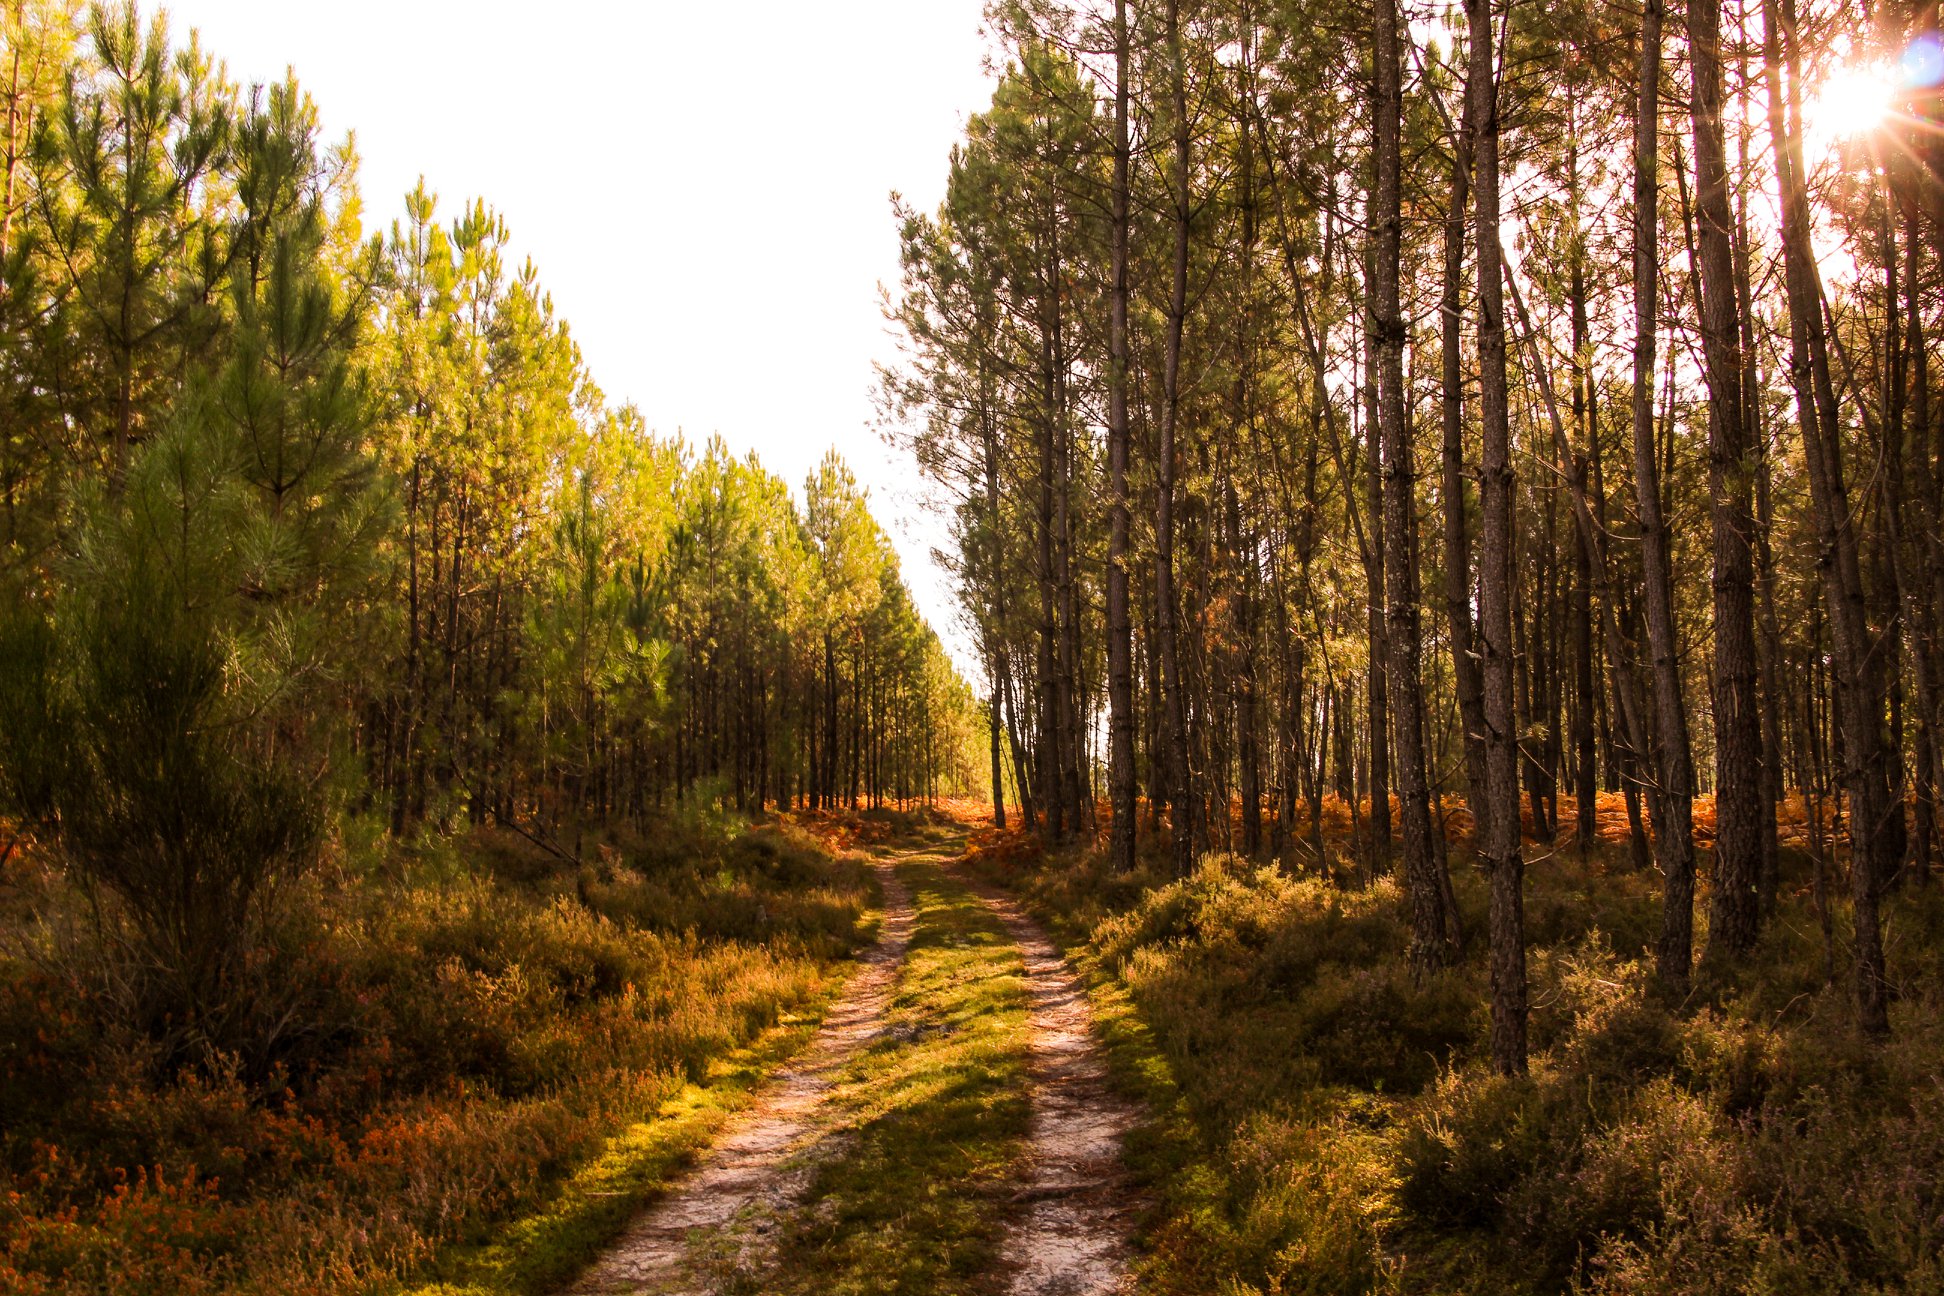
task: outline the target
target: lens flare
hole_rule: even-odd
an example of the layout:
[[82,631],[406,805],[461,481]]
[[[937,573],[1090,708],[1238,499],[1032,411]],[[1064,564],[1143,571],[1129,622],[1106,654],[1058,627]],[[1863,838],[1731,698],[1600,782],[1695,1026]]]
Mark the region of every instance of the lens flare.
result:
[[1912,41],[1903,54],[1900,63],[1905,86],[1915,88],[1932,88],[1944,83],[1944,41],[1934,34],[1925,34]]

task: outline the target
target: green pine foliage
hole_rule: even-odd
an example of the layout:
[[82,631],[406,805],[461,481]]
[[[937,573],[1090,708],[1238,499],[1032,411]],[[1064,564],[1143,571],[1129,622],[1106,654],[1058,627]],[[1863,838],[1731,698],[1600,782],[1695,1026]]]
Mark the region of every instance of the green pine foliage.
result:
[[445,210],[421,183],[386,227],[367,228],[353,148],[321,138],[317,107],[296,80],[241,88],[211,54],[132,3],[9,0],[0,9],[5,181],[0,224],[0,1110],[0,1288],[29,1291],[361,1290],[536,1204],[619,1131],[703,1082],[728,1086],[689,1105],[709,1117],[653,1134],[664,1176],[814,1016],[860,932],[863,876],[800,839],[741,842],[746,817],[810,807],[859,811],[981,789],[983,718],[909,595],[863,490],[833,454],[798,493],[752,458],[659,435],[601,394],[532,264],[512,263],[505,223],[480,199]]

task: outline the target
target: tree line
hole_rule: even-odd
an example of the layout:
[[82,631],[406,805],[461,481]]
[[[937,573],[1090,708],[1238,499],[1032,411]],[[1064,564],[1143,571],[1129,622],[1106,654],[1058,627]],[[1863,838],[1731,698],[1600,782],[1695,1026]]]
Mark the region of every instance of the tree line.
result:
[[481,200],[445,214],[422,183],[387,228],[368,234],[352,145],[322,142],[316,107],[295,80],[242,88],[202,46],[128,4],[6,0],[0,58],[6,149],[0,237],[0,808],[127,913],[176,983],[170,1009],[194,1015],[235,970],[222,966],[275,890],[356,820],[396,835],[496,824],[578,859],[590,831],[643,822],[688,798],[739,808],[877,806],[979,785],[979,711],[908,592],[862,487],[833,451],[796,493],[751,457],[652,434],[634,409],[606,401],[530,263],[512,262],[505,223]]
[[[1856,1017],[1867,1034],[1886,1031],[1890,995],[1878,903],[1893,887],[1928,883],[1937,860],[1944,424],[1929,392],[1943,211],[1938,6],[1921,0],[1689,0],[1679,3],[1159,0],[1021,1],[991,10],[1006,62],[990,106],[969,121],[936,212],[899,208],[904,274],[891,306],[904,351],[883,373],[888,407],[951,511],[957,576],[983,656],[995,815],[1013,810],[1051,842],[1104,828],[1113,864],[1131,869],[1139,835],[1165,839],[1180,871],[1208,849],[1325,862],[1324,799],[1340,797],[1352,818],[1358,877],[1398,870],[1410,900],[1413,962],[1426,972],[1454,961],[1466,939],[1451,892],[1448,839],[1466,831],[1491,884],[1492,1054],[1506,1073],[1526,1068],[1523,888],[1528,842],[1594,845],[1603,793],[1625,810],[1625,860],[1664,877],[1658,976],[1679,993],[1696,972],[1697,859],[1708,868],[1705,962],[1741,963],[1774,913],[1783,874],[1778,811],[1806,817],[1816,902],[1826,933],[1846,870]],[[1822,95],[1839,73],[1851,95],[1882,95],[1880,115]]]

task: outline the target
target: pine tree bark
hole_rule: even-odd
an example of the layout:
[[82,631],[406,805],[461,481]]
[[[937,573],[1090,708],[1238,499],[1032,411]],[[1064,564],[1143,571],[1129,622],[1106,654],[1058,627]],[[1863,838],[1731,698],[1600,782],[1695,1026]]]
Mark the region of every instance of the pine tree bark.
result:
[[[1260,857],[1263,848],[1262,779],[1258,610],[1262,579],[1259,535],[1252,520],[1245,530],[1233,477],[1228,479],[1227,500],[1237,616],[1235,700],[1242,850],[1251,859]],[[1256,95],[1253,13],[1239,68],[1241,93],[1249,103],[1239,119],[1242,235],[1241,248],[1241,308],[1237,313],[1238,344],[1235,418],[1251,449],[1259,442],[1252,380],[1258,364],[1255,349],[1255,270],[1259,232],[1255,140],[1252,130]]]
[[[1388,618],[1388,669],[1396,748],[1396,773],[1404,871],[1412,906],[1412,962],[1420,969],[1442,966],[1455,958],[1454,925],[1445,909],[1446,888],[1439,878],[1442,861],[1434,847],[1425,735],[1425,710],[1421,675],[1422,631],[1416,551],[1416,477],[1404,387],[1405,326],[1400,305],[1402,72],[1397,0],[1374,0],[1374,182],[1371,217],[1373,283],[1368,328],[1374,343],[1377,431],[1382,453],[1382,525],[1386,554],[1384,599]],[[1373,732],[1373,753],[1383,736]],[[1379,801],[1373,796],[1373,826]]]
[[1713,689],[1715,748],[1716,831],[1709,936],[1709,955],[1734,960],[1750,951],[1757,936],[1762,842],[1762,757],[1754,623],[1752,482],[1754,473],[1744,400],[1742,334],[1734,268],[1733,229],[1723,116],[1723,72],[1721,62],[1721,0],[1689,0],[1687,22],[1690,47],[1701,334],[1709,402],[1709,478],[1713,549]]
[[1443,236],[1443,288],[1441,300],[1441,492],[1443,505],[1444,599],[1466,774],[1466,802],[1474,821],[1474,841],[1482,846],[1488,835],[1491,804],[1486,785],[1483,686],[1472,609],[1472,566],[1464,455],[1463,280],[1466,218],[1470,207],[1472,114],[1470,94],[1466,91],[1460,125],[1453,137],[1453,163]]
[[1187,273],[1191,215],[1189,185],[1191,156],[1187,112],[1186,73],[1180,28],[1179,0],[1170,0],[1166,9],[1166,40],[1170,71],[1173,152],[1170,182],[1170,216],[1173,236],[1170,287],[1164,342],[1164,385],[1158,461],[1156,559],[1156,604],[1164,697],[1164,759],[1168,761],[1174,862],[1183,877],[1193,870],[1195,830],[1188,757],[1188,739],[1178,645],[1174,559],[1174,502],[1182,340],[1187,304]]
[[[1587,856],[1596,841],[1598,829],[1595,724],[1596,694],[1593,620],[1595,537],[1586,527],[1575,527],[1572,630],[1575,705],[1572,722],[1575,769],[1576,840],[1581,857]],[[1580,192],[1577,139],[1568,145],[1574,221],[1569,273],[1573,363],[1572,410],[1576,440],[1570,471],[1575,500],[1584,502],[1589,492],[1590,449],[1598,435],[1597,383],[1592,372],[1585,252],[1579,206]]]
[[1370,834],[1370,870],[1375,877],[1390,873],[1392,841],[1390,737],[1391,711],[1387,674],[1390,653],[1386,595],[1387,548],[1383,518],[1382,460],[1375,374],[1378,340],[1366,323],[1366,384],[1371,394],[1364,438],[1365,480],[1365,511],[1370,521],[1366,551],[1368,664],[1366,675],[1366,706],[1369,758]]
[[1241,802],[1241,850],[1248,858],[1259,858],[1263,851],[1261,706],[1258,652],[1258,595],[1261,581],[1256,537],[1238,532],[1241,587],[1238,592],[1239,626],[1241,637],[1237,692],[1239,791]]
[[824,720],[823,767],[819,783],[818,808],[827,810],[835,808],[838,735],[838,688],[835,651],[833,635],[827,629],[823,636],[824,658]]
[[995,328],[988,309],[983,303],[979,311],[980,344],[975,359],[980,443],[982,456],[985,522],[988,544],[985,556],[990,593],[988,640],[992,666],[993,697],[991,706],[993,782],[996,827],[1006,828],[1002,750],[1009,739],[1014,755],[1016,787],[1026,828],[1034,827],[1030,793],[1018,762],[1017,727],[1011,716],[1012,683],[1010,650],[1006,640],[1008,574],[1006,568],[1005,526],[1000,497],[1000,449],[993,375],[985,342],[992,337]]
[[1083,766],[1086,760],[1086,727],[1082,718],[1085,685],[1082,671],[1080,614],[1074,569],[1075,526],[1073,505],[1072,430],[1065,394],[1067,372],[1064,342],[1055,340],[1059,379],[1061,444],[1058,502],[1058,557],[1060,617],[1060,723],[1062,727],[1063,793],[1071,832],[1078,833],[1093,823],[1094,811]]
[[1874,690],[1857,539],[1840,461],[1840,418],[1829,367],[1819,271],[1815,262],[1801,146],[1800,69],[1793,0],[1764,0],[1765,55],[1770,121],[1783,226],[1783,257],[1790,325],[1790,365],[1819,545],[1823,592],[1832,637],[1843,776],[1849,795],[1854,941],[1853,977],[1860,1029],[1871,1036],[1888,1033],[1887,991],[1878,906],[1878,890],[1888,868],[1878,857],[1878,827],[1889,811],[1880,726],[1881,700]]
[[1523,903],[1523,862],[1518,799],[1518,743],[1514,727],[1512,585],[1514,472],[1511,457],[1502,279],[1499,106],[1492,0],[1468,0],[1474,177],[1474,214],[1479,308],[1478,343],[1482,428],[1479,641],[1482,660],[1486,774],[1490,832],[1480,853],[1491,879],[1490,923],[1493,1063],[1502,1075],[1524,1074],[1527,1068],[1527,996]]
[[1938,638],[1939,605],[1934,599],[1940,552],[1937,464],[1933,463],[1927,343],[1921,297],[1924,245],[1914,201],[1904,198],[1905,237],[1906,351],[1909,357],[1908,452],[1915,476],[1916,540],[1912,546],[1908,620],[1922,670],[1918,686],[1919,716],[1917,762],[1916,815],[1920,847],[1915,863],[1915,883],[1929,882],[1938,841],[1937,799],[1944,782],[1944,745],[1939,739],[1940,696]]
[[[1036,562],[1039,602],[1037,658],[1037,739],[1034,755],[1043,812],[1043,836],[1050,844],[1063,840],[1067,833],[1063,711],[1060,672],[1061,650],[1055,558],[1055,497],[1057,400],[1055,390],[1054,324],[1050,302],[1059,290],[1057,256],[1050,248],[1044,253],[1040,327],[1040,408],[1037,413]],[[1050,194],[1046,202],[1044,235],[1050,239],[1058,218]]]
[[[1779,893],[1780,853],[1777,817],[1783,790],[1783,755],[1780,719],[1784,704],[1779,692],[1780,637],[1774,597],[1775,577],[1771,542],[1772,518],[1768,496],[1770,467],[1762,397],[1763,390],[1755,330],[1753,245],[1749,219],[1750,186],[1743,182],[1736,202],[1735,288],[1741,334],[1744,444],[1751,461],[1755,508],[1753,537],[1754,591],[1758,632],[1757,670],[1760,693],[1761,772],[1760,847],[1756,885],[1758,922],[1773,918]],[[1738,0],[1737,18],[1744,48],[1738,59],[1738,171],[1745,181],[1750,174],[1754,119],[1746,45],[1746,28],[1749,0]]]
[[1662,505],[1653,398],[1658,349],[1659,239],[1659,92],[1662,49],[1663,0],[1646,0],[1642,18],[1635,147],[1634,214],[1635,333],[1632,413],[1635,480],[1643,563],[1642,596],[1651,658],[1656,729],[1656,787],[1650,805],[1654,813],[1656,858],[1663,874],[1662,926],[1657,949],[1657,970],[1665,985],[1684,987],[1691,972],[1694,861],[1691,822],[1693,787],[1691,752],[1680,674],[1672,598],[1672,577]]
[[1114,36],[1115,52],[1114,160],[1111,198],[1112,264],[1109,308],[1108,459],[1110,506],[1108,549],[1105,583],[1109,708],[1110,867],[1130,872],[1135,864],[1137,806],[1133,648],[1128,579],[1129,518],[1128,308],[1130,146],[1129,137],[1130,65],[1127,0],[1115,0]]

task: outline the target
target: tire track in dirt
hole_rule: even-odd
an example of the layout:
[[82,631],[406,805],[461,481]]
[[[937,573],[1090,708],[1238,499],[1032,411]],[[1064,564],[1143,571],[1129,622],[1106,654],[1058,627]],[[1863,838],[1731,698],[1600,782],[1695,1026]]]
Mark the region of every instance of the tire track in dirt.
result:
[[1132,1227],[1139,1205],[1122,1161],[1121,1142],[1139,1118],[1135,1106],[1109,1088],[1105,1060],[1092,1032],[1092,1016],[1084,985],[1043,930],[1007,896],[974,883],[973,892],[997,914],[1024,956],[1030,1003],[1030,1078],[1033,1113],[1026,1173],[1014,1199],[1024,1206],[1009,1228],[1002,1247],[1008,1296],[1096,1296],[1131,1291]]
[[818,1163],[841,1134],[839,1113],[828,1100],[843,1068],[886,1030],[886,1015],[916,918],[909,893],[890,862],[873,864],[883,892],[884,916],[878,940],[860,959],[860,968],[803,1055],[779,1072],[684,1181],[649,1208],[562,1296],[702,1296],[737,1284],[762,1265],[775,1219],[793,1206],[808,1185]]

